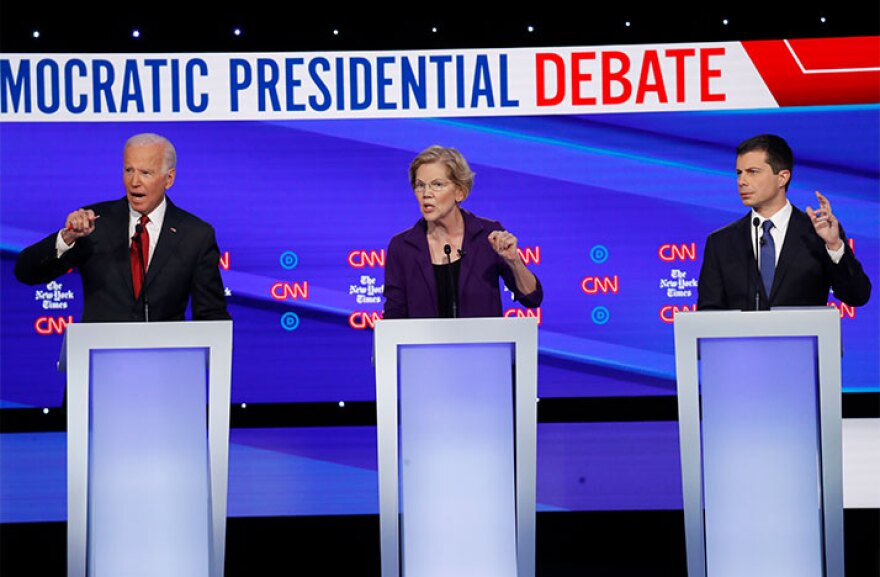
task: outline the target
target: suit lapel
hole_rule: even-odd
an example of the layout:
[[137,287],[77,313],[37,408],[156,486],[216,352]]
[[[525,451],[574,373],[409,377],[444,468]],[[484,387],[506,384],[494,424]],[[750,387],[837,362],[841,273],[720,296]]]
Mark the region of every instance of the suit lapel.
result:
[[106,240],[110,244],[108,253],[113,255],[115,273],[119,275],[127,293],[133,296],[133,283],[131,267],[129,227],[129,208],[127,199],[123,198],[115,204],[105,213],[101,214],[101,220],[98,221],[97,226],[108,226]]
[[[470,253],[475,255],[476,251],[472,249],[475,241],[483,231],[483,225],[467,211],[462,210],[465,226],[462,247],[462,252],[466,255]],[[468,258],[464,256],[460,266],[459,293],[463,292],[461,288],[467,286],[470,278],[474,271],[475,261],[474,257]]]
[[749,213],[739,222],[736,237],[743,240],[737,243],[736,256],[737,260],[741,262],[746,272],[746,293],[751,291],[750,287],[757,286],[762,295],[767,298],[760,276],[758,269],[757,259],[755,253],[755,232],[754,227],[751,223],[751,213]]
[[409,244],[414,248],[416,257],[416,262],[419,274],[427,290],[430,300],[430,304],[433,310],[434,316],[438,316],[437,303],[437,293],[435,277],[426,234],[426,225],[425,221],[420,219],[416,226],[407,234],[405,240]]
[[798,253],[803,250],[804,244],[796,240],[808,232],[811,225],[807,219],[801,218],[805,215],[792,205],[792,210],[779,259],[775,268],[773,284],[771,296],[775,295],[792,263],[798,260]]
[[180,241],[181,235],[179,226],[184,214],[166,197],[167,206],[160,235],[148,268],[145,280],[145,286],[149,286],[159,273],[164,265],[168,262],[170,255],[175,252]]

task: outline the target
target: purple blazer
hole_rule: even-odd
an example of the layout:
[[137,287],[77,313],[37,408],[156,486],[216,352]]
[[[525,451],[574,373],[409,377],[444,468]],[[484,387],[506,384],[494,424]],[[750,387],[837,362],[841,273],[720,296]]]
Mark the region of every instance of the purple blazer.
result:
[[[543,298],[543,290],[539,280],[536,290],[529,294],[523,294],[517,289],[513,273],[508,265],[493,249],[487,238],[490,232],[505,229],[499,222],[478,217],[467,211],[461,210],[465,224],[458,292],[459,317],[501,317],[503,312],[499,276],[522,306],[532,308],[540,306]],[[427,240],[427,223],[422,217],[414,226],[395,235],[390,241],[386,254],[384,289],[384,318],[435,318],[439,316],[436,283]]]

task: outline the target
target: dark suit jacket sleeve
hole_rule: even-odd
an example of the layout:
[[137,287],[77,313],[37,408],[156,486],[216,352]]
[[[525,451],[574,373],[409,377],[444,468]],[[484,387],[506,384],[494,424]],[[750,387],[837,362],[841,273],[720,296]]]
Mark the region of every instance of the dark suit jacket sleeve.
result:
[[386,258],[384,285],[384,294],[385,300],[383,318],[390,319],[409,318],[407,306],[406,287],[403,266],[401,261],[403,257],[401,244],[397,238],[392,238],[387,249]]
[[703,259],[698,282],[698,297],[697,310],[724,310],[729,308],[725,294],[722,276],[722,270],[717,247],[717,238],[716,234],[710,234],[706,240]]
[[872,287],[870,280],[864,271],[861,264],[856,258],[841,229],[841,235],[845,248],[844,255],[837,264],[831,264],[828,268],[831,280],[832,289],[836,298],[850,306],[856,307],[865,305],[870,298]]
[[47,283],[64,274],[77,264],[78,247],[83,243],[78,241],[74,246],[63,254],[61,258],[57,257],[56,245],[57,231],[36,243],[27,247],[19,253],[15,266],[15,276],[22,283],[32,285]]
[[193,320],[227,320],[231,318],[226,306],[225,291],[219,268],[220,253],[213,227],[207,226],[205,230],[204,237],[201,241],[201,250],[192,279],[191,292],[191,312]]
[[530,293],[526,294],[519,290],[516,284],[515,276],[511,268],[501,256],[494,252],[488,240],[488,235],[495,230],[506,230],[502,223],[498,221],[483,219],[484,225],[479,242],[484,244],[483,248],[490,247],[487,252],[492,255],[496,262],[496,268],[504,283],[508,290],[512,292],[516,301],[525,308],[536,308],[541,305],[543,298],[543,289],[539,278],[535,273],[536,285],[536,289]]
[[516,301],[526,308],[536,308],[541,305],[543,298],[543,289],[539,278],[535,275],[537,285],[535,290],[528,294],[522,293],[517,287],[513,272],[504,260],[499,257],[500,263],[499,268],[506,287],[513,293]]

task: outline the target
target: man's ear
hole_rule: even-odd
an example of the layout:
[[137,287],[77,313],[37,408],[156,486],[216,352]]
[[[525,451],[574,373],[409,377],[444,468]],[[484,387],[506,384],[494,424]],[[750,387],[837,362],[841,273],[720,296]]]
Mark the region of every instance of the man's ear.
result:
[[166,176],[165,186],[165,190],[170,189],[174,182],[176,175],[176,168],[171,168],[168,172]]
[[786,187],[790,181],[791,177],[791,171],[783,169],[779,171],[777,175],[779,179],[779,187]]

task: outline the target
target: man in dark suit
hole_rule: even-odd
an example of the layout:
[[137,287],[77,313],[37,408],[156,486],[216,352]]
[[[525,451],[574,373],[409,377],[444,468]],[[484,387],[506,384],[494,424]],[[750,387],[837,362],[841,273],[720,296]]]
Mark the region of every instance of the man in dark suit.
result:
[[[793,206],[786,197],[793,167],[793,154],[785,140],[776,135],[764,134],[749,138],[738,146],[736,168],[738,189],[743,204],[753,209],[746,216],[710,234],[706,242],[698,289],[698,309],[766,310],[772,307],[795,306],[826,306],[831,288],[835,297],[850,306],[862,306],[870,299],[871,283],[847,242],[843,230],[831,209],[829,201],[817,190],[818,210],[807,207],[806,213]],[[761,273],[768,276],[769,290],[765,288]]]
[[103,202],[78,209],[68,215],[63,229],[26,248],[19,254],[15,269],[16,279],[30,285],[47,283],[75,267],[79,269],[84,295],[83,322],[177,321],[185,319],[185,311],[190,300],[193,320],[230,320],[219,268],[219,251],[213,226],[173,204],[166,194],[176,177],[176,152],[172,143],[160,135],[147,133],[132,136],[124,146],[124,181],[126,196],[118,200]]

